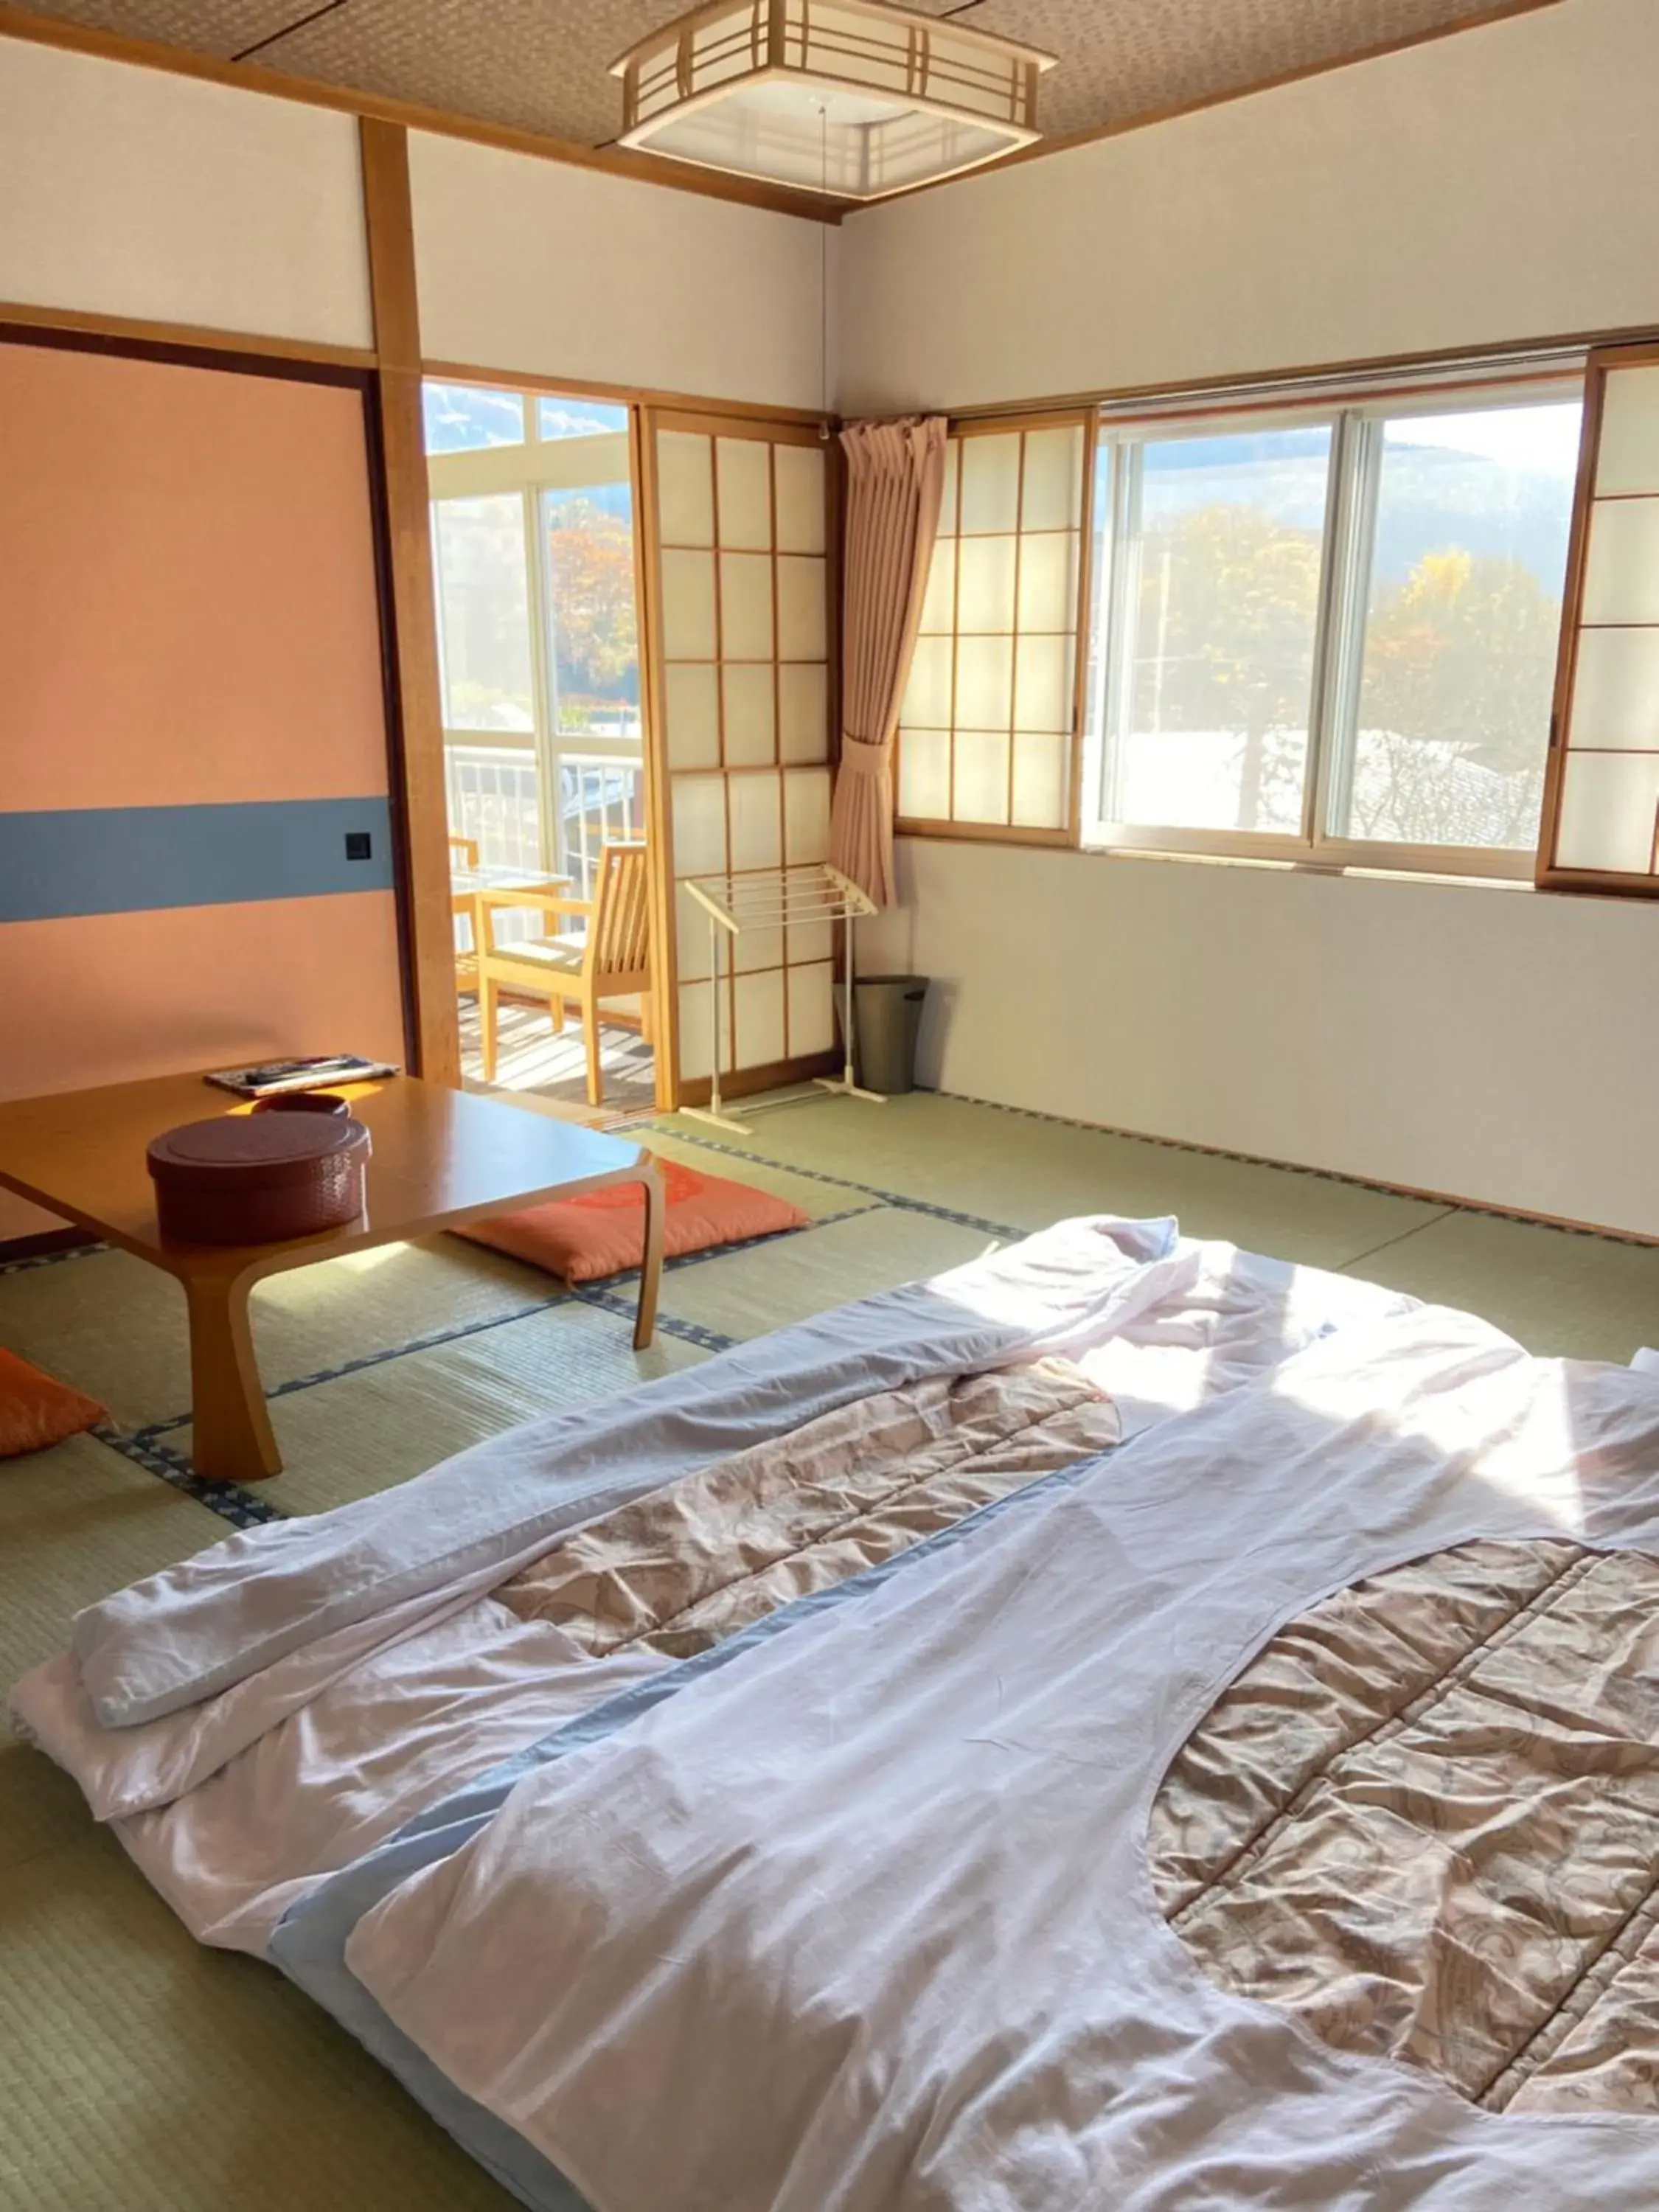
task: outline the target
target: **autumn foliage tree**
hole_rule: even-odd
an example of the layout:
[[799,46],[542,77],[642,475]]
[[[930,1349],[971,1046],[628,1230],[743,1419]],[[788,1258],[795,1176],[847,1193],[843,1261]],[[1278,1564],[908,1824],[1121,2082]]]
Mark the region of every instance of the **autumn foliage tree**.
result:
[[[1352,793],[1353,833],[1429,842],[1528,843],[1535,825],[1560,604],[1523,562],[1452,545],[1425,553],[1401,580],[1374,583],[1366,628]],[[1133,726],[1140,732],[1231,730],[1240,738],[1237,825],[1284,828],[1298,817],[1322,561],[1320,533],[1280,523],[1263,508],[1219,503],[1182,514],[1145,534],[1140,557]]]
[[546,562],[556,651],[559,726],[568,730],[586,727],[595,705],[609,702],[635,703],[638,698],[638,647],[635,600],[634,544],[630,521],[585,498],[562,501],[547,530]]

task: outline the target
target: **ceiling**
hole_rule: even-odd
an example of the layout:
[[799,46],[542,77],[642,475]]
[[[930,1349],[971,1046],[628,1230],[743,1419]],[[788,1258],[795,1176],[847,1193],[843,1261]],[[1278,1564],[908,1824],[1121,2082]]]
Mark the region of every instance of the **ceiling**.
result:
[[[690,0],[29,0],[44,15],[306,77],[592,146],[609,143],[620,125],[620,87],[607,75],[610,62],[647,33],[685,10]],[[1060,58],[1042,84],[1039,119],[1046,137],[1087,134],[1192,102],[1215,98],[1492,15],[1494,0],[908,0],[917,12],[960,20],[1048,50]]]

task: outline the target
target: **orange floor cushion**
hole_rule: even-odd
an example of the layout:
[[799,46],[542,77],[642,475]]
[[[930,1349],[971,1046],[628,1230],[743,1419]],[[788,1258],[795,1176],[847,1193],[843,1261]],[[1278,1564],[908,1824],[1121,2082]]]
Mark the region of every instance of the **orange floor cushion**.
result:
[[[641,1264],[644,1237],[644,1194],[639,1184],[623,1184],[477,1223],[456,1232],[573,1282],[590,1281],[636,1268]],[[770,1193],[660,1160],[665,1184],[665,1255],[672,1258],[808,1225],[811,1217]]]
[[106,1409],[84,1395],[45,1374],[15,1355],[0,1348],[0,1458],[13,1457],[49,1447],[106,1419]]

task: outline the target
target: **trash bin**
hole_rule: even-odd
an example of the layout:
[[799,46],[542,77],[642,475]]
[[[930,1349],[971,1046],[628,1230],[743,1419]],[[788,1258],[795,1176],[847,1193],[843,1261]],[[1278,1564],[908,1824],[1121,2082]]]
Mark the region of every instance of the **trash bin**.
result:
[[928,978],[916,975],[858,976],[854,983],[856,1073],[860,1086],[887,1096],[909,1093],[915,1086],[915,1059],[919,1030]]

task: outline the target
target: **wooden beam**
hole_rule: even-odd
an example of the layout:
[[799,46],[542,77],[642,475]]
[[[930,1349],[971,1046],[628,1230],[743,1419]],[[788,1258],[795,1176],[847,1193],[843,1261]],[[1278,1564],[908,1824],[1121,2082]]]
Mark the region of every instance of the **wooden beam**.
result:
[[405,974],[416,1072],[432,1080],[459,1088],[461,1073],[449,863],[443,726],[422,413],[420,334],[406,130],[367,115],[360,122],[365,216],[378,368],[374,381],[387,568],[394,744],[393,808],[401,844]]

